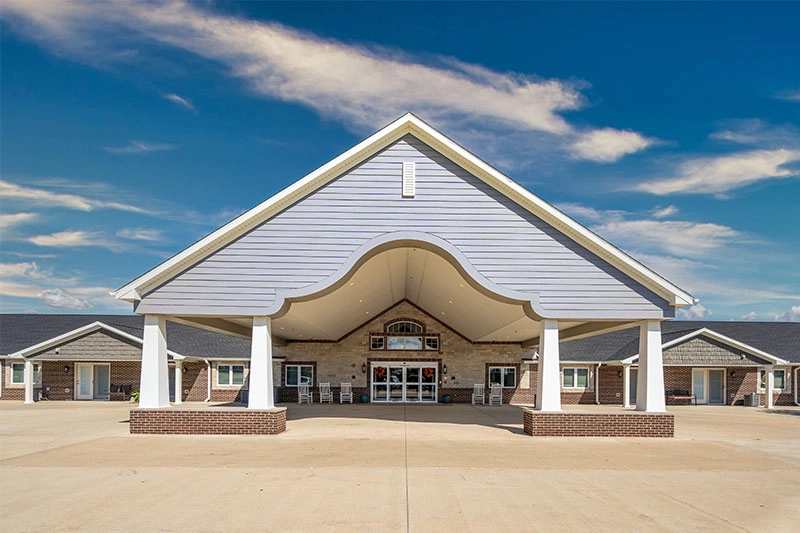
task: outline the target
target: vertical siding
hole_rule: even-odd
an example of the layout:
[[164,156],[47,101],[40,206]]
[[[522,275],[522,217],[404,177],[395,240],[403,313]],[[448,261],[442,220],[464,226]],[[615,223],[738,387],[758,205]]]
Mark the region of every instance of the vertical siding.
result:
[[[651,311],[664,308],[666,302],[627,276],[589,252],[520,206],[409,134],[381,152],[342,175],[145,296],[137,312],[253,314],[275,302],[276,291],[306,287],[330,277],[360,245],[382,234],[400,230],[422,231],[446,240],[458,248],[481,274],[496,284],[528,294],[538,294],[544,310],[589,312],[599,310]],[[402,162],[416,163],[416,197],[402,198]]]

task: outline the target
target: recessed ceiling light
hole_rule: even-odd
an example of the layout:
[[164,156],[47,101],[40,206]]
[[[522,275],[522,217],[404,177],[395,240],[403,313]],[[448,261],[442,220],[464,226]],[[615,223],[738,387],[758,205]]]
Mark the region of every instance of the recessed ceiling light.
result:
[[441,313],[444,317],[446,314],[443,310]]
[[369,311],[366,311],[365,314],[368,315],[369,313]]
[[463,288],[466,286],[462,283],[459,283],[459,287]]
[[280,330],[285,330],[285,327],[280,327]]
[[449,305],[450,304],[453,304],[453,301],[452,300],[448,300]]
[[363,299],[359,299],[358,302],[359,303],[363,303],[364,300]]
[[349,286],[353,286],[354,284],[354,282],[350,282],[349,285]]

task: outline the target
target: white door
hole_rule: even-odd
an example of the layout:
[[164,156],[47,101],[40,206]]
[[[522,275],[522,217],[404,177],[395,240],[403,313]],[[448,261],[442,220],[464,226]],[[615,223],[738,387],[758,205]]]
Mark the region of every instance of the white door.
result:
[[77,369],[76,374],[76,399],[81,400],[89,400],[93,399],[94,388],[93,383],[93,365],[89,364],[76,364]]
[[724,391],[725,385],[725,371],[720,369],[693,369],[692,374],[692,391],[695,395],[698,404],[725,404],[725,395]]

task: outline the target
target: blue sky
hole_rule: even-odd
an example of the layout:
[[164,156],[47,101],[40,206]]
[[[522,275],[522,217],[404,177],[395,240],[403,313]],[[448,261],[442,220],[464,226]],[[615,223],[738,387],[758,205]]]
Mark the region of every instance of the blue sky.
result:
[[107,294],[311,171],[408,110],[700,299],[700,303],[679,313],[683,319],[800,320],[800,41],[797,37],[800,3],[470,3],[46,2],[3,0],[0,42],[0,308],[4,312],[130,312],[130,307]]

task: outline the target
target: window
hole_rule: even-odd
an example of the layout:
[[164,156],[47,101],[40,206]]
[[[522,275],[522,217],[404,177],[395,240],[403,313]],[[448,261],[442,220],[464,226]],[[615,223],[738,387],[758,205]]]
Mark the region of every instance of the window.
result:
[[286,369],[286,386],[291,387],[297,387],[300,383],[305,384],[313,385],[313,365],[288,365],[284,368]]
[[439,351],[440,347],[440,337],[437,335],[425,335],[425,327],[423,324],[409,320],[399,320],[386,324],[383,334],[374,333],[370,335],[370,350],[403,350],[426,351]]
[[504,388],[516,388],[516,367],[489,367],[489,385],[500,385]]
[[[786,390],[786,371],[782,369],[774,369],[773,374],[773,388],[776,390]],[[763,368],[760,372],[760,386],[762,390],[766,390],[766,372]]]
[[439,349],[439,338],[437,337],[426,337],[425,340],[425,349],[428,350],[438,351]]
[[[24,371],[25,363],[12,363],[11,384],[24,384]],[[34,362],[33,367],[33,384],[39,384],[39,364]]]
[[244,365],[217,365],[217,381],[218,385],[244,385]]
[[563,379],[562,377],[563,388],[581,388],[585,389],[589,387],[589,368],[563,368]]
[[383,350],[385,347],[385,338],[381,336],[372,336],[371,339],[370,349],[375,350]]
[[423,326],[417,323],[409,321],[400,321],[388,324],[386,330],[389,333],[423,333],[424,329]]

